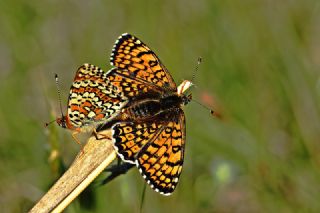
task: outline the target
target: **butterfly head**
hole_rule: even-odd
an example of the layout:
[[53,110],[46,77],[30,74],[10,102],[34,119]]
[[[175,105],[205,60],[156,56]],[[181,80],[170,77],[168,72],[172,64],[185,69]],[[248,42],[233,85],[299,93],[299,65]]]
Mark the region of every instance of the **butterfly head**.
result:
[[191,94],[187,95],[185,93],[193,84],[192,82],[188,80],[184,80],[177,88],[177,92],[178,96],[180,96],[182,99],[182,104],[185,105],[189,103],[192,99],[192,95]]
[[62,116],[62,117],[56,119],[57,124],[63,128],[67,128],[67,123],[66,116]]
[[182,101],[183,105],[187,105],[192,99],[192,94],[188,94],[190,95],[183,95],[182,97]]

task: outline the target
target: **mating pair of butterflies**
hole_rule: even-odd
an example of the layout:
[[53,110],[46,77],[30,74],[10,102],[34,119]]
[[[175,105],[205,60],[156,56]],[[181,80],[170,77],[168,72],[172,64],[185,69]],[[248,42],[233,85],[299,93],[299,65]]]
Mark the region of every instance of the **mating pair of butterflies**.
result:
[[109,125],[112,130],[112,140],[118,155],[124,161],[136,165],[146,182],[156,191],[164,195],[170,195],[176,187],[181,173],[184,157],[186,131],[185,126],[185,117],[182,106],[187,104],[191,99],[191,95],[186,95],[185,91],[193,84],[189,81],[184,81],[178,88],[167,70],[150,48],[134,36],[126,33],[120,36],[114,46],[110,59],[111,65],[116,67],[107,72],[93,65],[87,64],[82,65],[77,71],[69,95],[67,114],[57,119],[57,123],[63,127],[79,132],[94,128],[99,125]]

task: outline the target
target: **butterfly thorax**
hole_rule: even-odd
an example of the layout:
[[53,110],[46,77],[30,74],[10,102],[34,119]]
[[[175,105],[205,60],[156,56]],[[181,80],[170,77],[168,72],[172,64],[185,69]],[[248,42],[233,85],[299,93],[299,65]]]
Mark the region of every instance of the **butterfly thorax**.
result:
[[190,98],[184,95],[181,95],[173,94],[168,96],[159,98],[160,99],[149,99],[138,101],[125,109],[124,109],[123,113],[125,114],[131,119],[142,121],[147,121],[154,118],[155,117],[161,113],[167,111],[178,109],[183,105],[187,104],[190,100]]

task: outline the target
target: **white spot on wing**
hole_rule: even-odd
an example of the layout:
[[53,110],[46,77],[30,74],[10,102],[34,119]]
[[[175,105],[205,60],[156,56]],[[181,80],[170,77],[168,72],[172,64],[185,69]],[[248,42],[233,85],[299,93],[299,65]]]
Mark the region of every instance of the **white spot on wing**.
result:
[[90,112],[89,112],[88,116],[89,118],[93,118],[96,114],[92,111]]
[[135,163],[138,167],[139,163],[137,159],[136,158]]
[[171,195],[171,193],[165,193],[161,192],[162,195],[167,196]]

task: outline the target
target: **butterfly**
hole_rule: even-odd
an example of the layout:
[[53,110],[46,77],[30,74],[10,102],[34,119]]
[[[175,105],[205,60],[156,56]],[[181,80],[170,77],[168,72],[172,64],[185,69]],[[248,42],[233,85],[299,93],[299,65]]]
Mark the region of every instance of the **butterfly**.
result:
[[59,126],[69,129],[73,131],[72,137],[73,136],[77,143],[81,144],[75,136],[77,133],[89,131],[93,129],[101,123],[110,120],[116,116],[128,101],[124,94],[108,81],[107,73],[98,67],[90,64],[85,64],[80,66],[77,71],[69,93],[67,114],[55,120]]
[[186,135],[185,116],[182,107],[191,101],[191,95],[186,95],[187,89],[191,87],[192,83],[186,79],[178,87],[169,73],[160,60],[150,48],[137,38],[132,35],[125,33],[120,36],[116,42],[112,51],[110,59],[111,65],[116,67],[107,72],[91,64],[84,64],[78,69],[71,87],[68,102],[68,113],[55,121],[62,127],[72,130],[76,133],[93,129],[98,131],[103,128],[112,128],[112,140],[118,155],[124,162],[136,165],[139,171],[148,184],[156,191],[164,195],[170,195],[176,188],[183,166]]
[[185,91],[193,84],[186,80],[177,87],[176,84],[168,71],[153,51],[139,39],[132,35],[125,33],[120,36],[116,42],[112,51],[110,59],[111,65],[116,67],[108,72],[107,77],[110,83],[119,89],[129,101],[126,104],[115,118],[112,124],[112,138],[115,149],[122,160],[128,163],[135,164],[143,177],[150,186],[156,191],[164,195],[170,195],[175,189],[181,173],[184,160],[184,156],[186,135],[185,116],[182,107],[191,101],[191,95],[186,95]]

